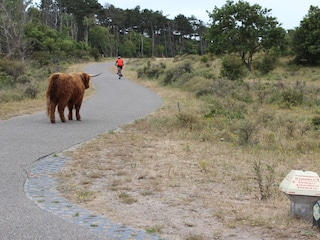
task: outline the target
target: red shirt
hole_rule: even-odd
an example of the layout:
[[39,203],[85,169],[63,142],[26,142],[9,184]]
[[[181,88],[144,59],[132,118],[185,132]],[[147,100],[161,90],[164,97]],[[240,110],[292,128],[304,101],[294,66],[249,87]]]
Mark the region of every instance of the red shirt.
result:
[[118,67],[122,67],[123,65],[123,60],[121,59],[117,59],[116,63]]

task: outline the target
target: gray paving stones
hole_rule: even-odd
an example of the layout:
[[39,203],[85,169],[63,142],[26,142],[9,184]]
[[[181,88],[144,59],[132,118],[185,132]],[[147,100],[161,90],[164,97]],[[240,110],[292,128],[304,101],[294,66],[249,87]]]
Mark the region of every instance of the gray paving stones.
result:
[[56,188],[56,179],[53,174],[58,173],[63,165],[68,159],[60,156],[53,155],[40,159],[32,169],[25,183],[24,188],[26,195],[41,208],[50,212],[66,220],[90,229],[92,231],[99,231],[105,233],[107,237],[114,239],[129,240],[154,240],[163,239],[159,236],[146,233],[145,231],[134,229],[129,226],[125,226],[119,223],[112,222],[110,219],[102,215],[97,215],[69,201],[62,196]]

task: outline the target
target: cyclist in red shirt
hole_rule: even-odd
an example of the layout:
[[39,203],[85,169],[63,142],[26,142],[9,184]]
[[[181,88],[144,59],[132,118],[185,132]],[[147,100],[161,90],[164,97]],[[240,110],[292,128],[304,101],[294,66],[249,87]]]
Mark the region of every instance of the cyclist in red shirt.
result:
[[117,73],[119,77],[119,80],[122,76],[122,69],[124,65],[124,63],[121,57],[119,55],[116,61],[115,66],[117,66],[118,71],[117,72]]

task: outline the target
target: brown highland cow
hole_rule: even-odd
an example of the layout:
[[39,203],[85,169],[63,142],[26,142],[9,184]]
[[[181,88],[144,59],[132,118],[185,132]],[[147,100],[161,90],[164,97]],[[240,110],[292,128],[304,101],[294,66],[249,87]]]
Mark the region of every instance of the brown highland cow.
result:
[[47,113],[50,119],[51,123],[55,123],[55,110],[57,106],[59,114],[62,122],[66,121],[64,114],[64,110],[67,105],[69,110],[68,119],[73,121],[72,111],[74,106],[76,110],[76,118],[79,122],[81,119],[80,112],[80,108],[83,100],[85,89],[89,88],[89,84],[90,78],[98,75],[99,74],[92,76],[86,73],[80,72],[82,73],[72,73],[68,74],[64,73],[55,73],[51,75],[48,79],[48,86],[46,95],[47,99]]

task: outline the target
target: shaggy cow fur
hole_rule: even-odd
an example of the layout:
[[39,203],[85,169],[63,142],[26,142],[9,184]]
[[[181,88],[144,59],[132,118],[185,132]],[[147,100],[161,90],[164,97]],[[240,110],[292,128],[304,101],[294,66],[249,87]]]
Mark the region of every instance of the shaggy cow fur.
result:
[[81,119],[80,112],[80,108],[83,100],[85,89],[89,88],[90,75],[86,73],[72,73],[68,74],[64,73],[53,73],[48,79],[48,86],[46,94],[47,100],[47,113],[50,119],[51,123],[55,123],[55,110],[57,106],[59,114],[62,122],[66,121],[64,114],[64,110],[67,105],[69,110],[68,119],[73,120],[72,111],[74,106],[76,110],[76,118],[79,122]]

